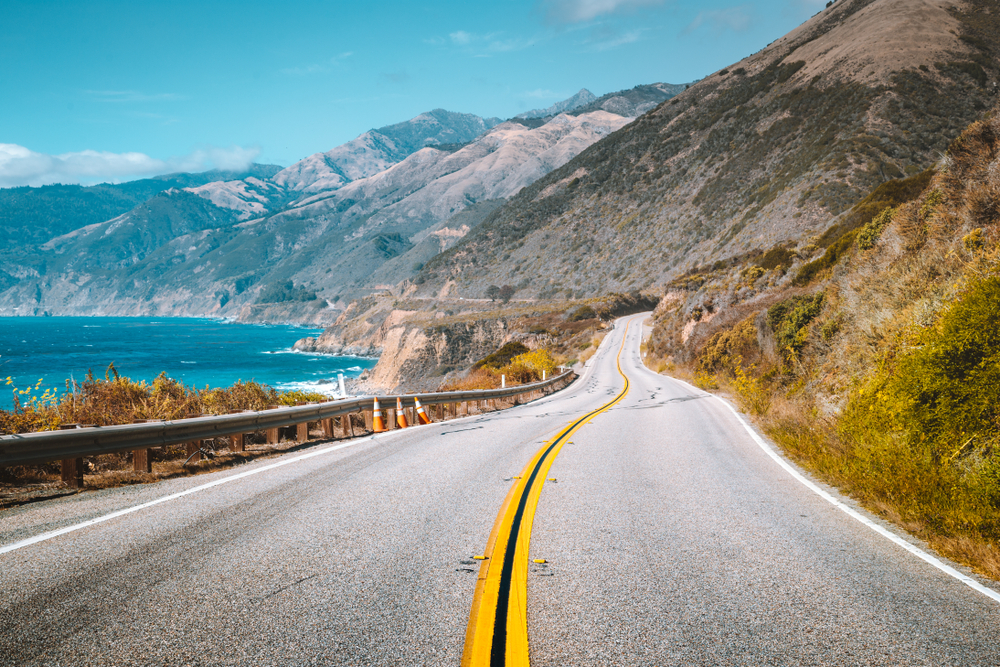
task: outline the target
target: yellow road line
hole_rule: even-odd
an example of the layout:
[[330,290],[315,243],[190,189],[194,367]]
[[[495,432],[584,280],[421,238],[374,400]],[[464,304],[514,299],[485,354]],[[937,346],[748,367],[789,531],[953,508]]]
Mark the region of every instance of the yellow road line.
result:
[[474,594],[462,660],[462,667],[519,667],[529,665],[526,607],[528,558],[530,535],[535,512],[547,474],[562,446],[580,427],[623,400],[629,390],[629,380],[621,368],[621,356],[628,330],[627,323],[617,358],[618,371],[624,381],[624,387],[613,400],[584,415],[567,426],[541,448],[527,465],[503,502],[487,543]]

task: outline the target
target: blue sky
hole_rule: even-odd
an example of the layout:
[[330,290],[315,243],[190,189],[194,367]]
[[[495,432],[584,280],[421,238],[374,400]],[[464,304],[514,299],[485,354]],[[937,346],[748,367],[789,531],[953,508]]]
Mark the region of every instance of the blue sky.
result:
[[172,171],[239,167],[250,160],[288,165],[312,153],[328,150],[367,130],[400,121],[434,108],[507,118],[531,108],[544,107],[586,88],[598,95],[644,83],[685,83],[702,77],[766,46],[824,7],[824,0],[554,0],[521,0],[506,2],[345,2],[328,0],[159,2],[4,0],[5,37],[0,42],[2,75],[0,114],[0,187],[26,184],[119,181]]

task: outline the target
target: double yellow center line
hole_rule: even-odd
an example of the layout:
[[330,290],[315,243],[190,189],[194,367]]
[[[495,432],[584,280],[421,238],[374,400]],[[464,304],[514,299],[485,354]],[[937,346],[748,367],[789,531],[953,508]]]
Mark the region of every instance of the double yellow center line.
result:
[[547,473],[563,445],[584,424],[622,401],[629,391],[629,380],[621,369],[621,355],[628,329],[626,325],[617,361],[618,371],[624,381],[624,387],[613,400],[584,415],[567,426],[539,450],[525,468],[505,499],[488,540],[475,591],[462,660],[462,667],[517,667],[529,665],[526,606],[529,542],[534,515]]

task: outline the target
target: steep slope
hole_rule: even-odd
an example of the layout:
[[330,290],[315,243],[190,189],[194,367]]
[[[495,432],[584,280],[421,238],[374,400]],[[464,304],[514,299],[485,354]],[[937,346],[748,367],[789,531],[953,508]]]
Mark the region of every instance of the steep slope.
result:
[[885,517],[930,542],[936,549],[993,577],[1000,577],[1000,310],[1000,108],[996,107],[955,139],[933,169],[912,178],[884,182],[852,208],[850,215],[861,223],[856,229],[840,227],[837,238],[820,258],[804,264],[796,260],[784,271],[762,257],[679,281],[657,309],[648,360],[653,366],[688,373],[702,386],[725,388],[792,457]]
[[807,254],[846,210],[874,186],[890,178],[918,173],[932,163],[964,126],[983,110],[996,94],[998,13],[986,0],[955,3],[948,0],[841,0],[765,49],[701,81],[531,185],[456,246],[424,266],[420,294],[432,295],[448,284],[452,294],[480,297],[489,283],[517,285],[525,297],[584,296],[615,290],[661,286],[688,270],[782,244]]
[[442,109],[436,109],[404,122],[369,131],[349,142],[324,153],[318,153],[302,160],[280,172],[273,179],[276,184],[295,192],[312,193],[338,188],[352,181],[371,176],[384,170],[424,147],[468,142],[500,122],[497,118],[484,119],[471,114],[449,112]]

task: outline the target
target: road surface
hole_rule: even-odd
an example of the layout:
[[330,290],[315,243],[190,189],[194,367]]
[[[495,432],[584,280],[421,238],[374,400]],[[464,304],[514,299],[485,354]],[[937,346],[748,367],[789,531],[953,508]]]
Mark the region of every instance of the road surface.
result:
[[[644,369],[638,356],[642,317],[620,320],[581,379],[565,391],[519,408],[355,440],[327,444],[230,471],[31,504],[0,513],[0,665],[448,665],[471,664],[526,664],[517,644],[518,604],[523,605],[531,665],[1000,665],[1000,603],[915,556],[817,495],[771,457],[720,399]],[[508,602],[486,591],[491,568],[500,586],[503,544],[518,545],[508,573]],[[46,539],[48,533],[139,506],[137,510]],[[504,523],[519,507],[518,487],[525,491],[517,541]],[[480,626],[478,663],[465,645]],[[498,603],[511,623],[495,633]],[[518,567],[527,574],[518,593]],[[492,648],[495,637],[512,645]]]

